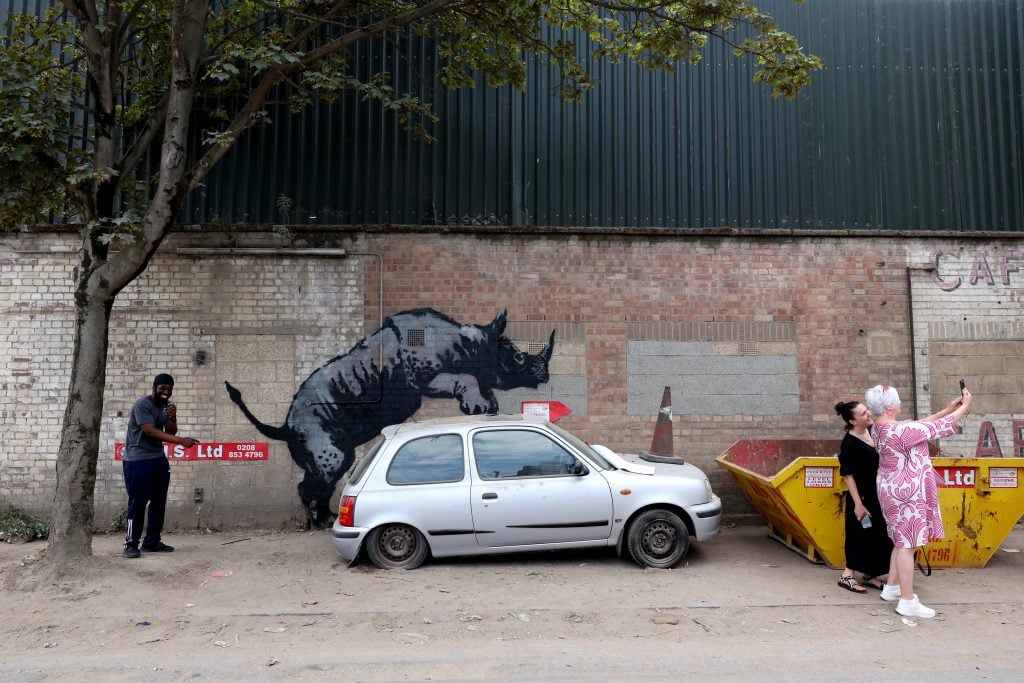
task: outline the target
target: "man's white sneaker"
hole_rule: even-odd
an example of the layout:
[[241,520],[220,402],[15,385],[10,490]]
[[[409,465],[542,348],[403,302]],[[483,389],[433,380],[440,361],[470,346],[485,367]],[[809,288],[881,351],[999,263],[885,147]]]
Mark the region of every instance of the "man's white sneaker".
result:
[[899,599],[901,593],[899,585],[895,585],[885,584],[880,593],[881,599],[889,602],[894,601]]
[[907,617],[923,618],[927,619],[932,618],[936,615],[936,611],[921,604],[915,593],[913,600],[908,600],[900,599],[895,612]]

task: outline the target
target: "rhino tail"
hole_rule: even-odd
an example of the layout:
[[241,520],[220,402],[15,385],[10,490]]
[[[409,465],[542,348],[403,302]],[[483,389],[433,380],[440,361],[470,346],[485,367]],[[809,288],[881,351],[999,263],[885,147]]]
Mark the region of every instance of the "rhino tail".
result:
[[240,391],[225,380],[225,386],[230,398],[239,408],[247,419],[267,438],[284,441],[291,441],[294,437],[294,431],[288,426],[275,427],[264,423],[254,416],[245,404],[242,398]]

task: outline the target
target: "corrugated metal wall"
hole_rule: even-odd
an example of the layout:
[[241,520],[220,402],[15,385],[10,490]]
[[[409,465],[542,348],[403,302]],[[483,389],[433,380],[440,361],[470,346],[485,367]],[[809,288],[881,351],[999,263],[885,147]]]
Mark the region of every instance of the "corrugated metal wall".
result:
[[[489,223],[564,226],[947,229],[1024,231],[1024,2],[1009,0],[812,0],[801,6],[786,0],[761,0],[760,4],[827,65],[794,103],[775,99],[751,82],[753,64],[735,60],[725,46],[710,45],[704,63],[668,74],[594,62],[599,88],[578,106],[559,101],[553,73],[534,66],[526,93],[480,87],[472,91],[446,92],[432,77],[438,60],[430,44],[410,36],[391,44],[361,45],[356,59],[364,70],[385,63],[399,88],[409,83],[434,105],[441,118],[433,145],[418,142],[378,107],[350,99],[293,116],[275,112],[273,125],[247,134],[190,200],[182,217],[186,222],[363,223]],[[9,8],[20,9],[27,0],[9,1]]]

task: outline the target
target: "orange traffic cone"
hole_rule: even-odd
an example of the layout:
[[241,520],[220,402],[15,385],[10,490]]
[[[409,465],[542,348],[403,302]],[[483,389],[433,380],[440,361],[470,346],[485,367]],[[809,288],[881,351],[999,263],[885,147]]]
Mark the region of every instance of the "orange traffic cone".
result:
[[640,455],[642,459],[653,462],[682,463],[682,458],[674,454],[672,427],[671,387],[665,386],[664,391],[652,441],[650,451],[642,451]]

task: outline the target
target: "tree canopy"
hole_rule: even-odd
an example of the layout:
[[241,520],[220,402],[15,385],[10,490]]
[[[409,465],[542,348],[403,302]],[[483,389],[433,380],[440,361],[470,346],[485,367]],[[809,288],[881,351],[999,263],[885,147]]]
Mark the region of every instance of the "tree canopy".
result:
[[[435,39],[442,62],[439,79],[450,88],[472,87],[481,75],[491,86],[525,86],[529,56],[549,64],[559,74],[561,97],[579,102],[596,84],[577,56],[579,48],[613,62],[629,59],[646,69],[670,69],[698,62],[709,39],[729,42],[738,56],[757,60],[754,80],[769,86],[773,94],[793,98],[821,64],[754,4],[740,0],[638,1],[568,0],[563,2],[440,0],[429,1],[243,0],[116,1],[66,0],[40,18],[34,15],[12,15],[10,35],[0,46],[0,212],[0,223],[9,226],[45,221],[52,214],[89,224],[92,235],[105,243],[137,232],[164,170],[139,169],[147,151],[168,131],[168,117],[180,114],[175,98],[184,95],[216,125],[203,132],[199,147],[181,140],[185,166],[171,193],[178,204],[249,127],[269,122],[268,104],[285,102],[294,113],[318,101],[332,101],[348,91],[381,102],[416,133],[430,137],[431,105],[395,88],[386,72],[357,74],[351,49],[363,40],[384,39],[406,30]],[[180,70],[186,81],[173,82],[176,56],[182,59]],[[186,131],[190,121],[177,118],[175,125]],[[561,29],[552,40],[543,27]]]
[[[76,337],[58,464],[50,558],[55,562],[90,553],[93,498],[111,305],[119,291],[143,272],[172,225],[188,195],[249,128],[270,123],[271,109],[284,102],[292,112],[351,93],[380,102],[415,133],[429,137],[434,116],[428,103],[395,87],[387,72],[359,73],[353,57],[354,48],[365,41],[392,40],[408,30],[435,42],[441,60],[440,81],[449,88],[472,87],[481,77],[491,86],[525,87],[528,60],[538,60],[558,73],[561,97],[578,102],[596,86],[579,51],[614,62],[631,60],[643,68],[668,70],[698,62],[709,40],[725,41],[737,56],[757,60],[754,80],[781,97],[793,98],[822,64],[753,3],[743,0],[559,0],[172,0],[66,0],[43,14],[10,15],[0,51],[0,225],[10,229],[56,220],[81,225],[82,241],[75,283]],[[199,136],[191,129],[201,111],[206,127]]]

